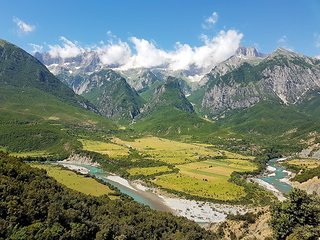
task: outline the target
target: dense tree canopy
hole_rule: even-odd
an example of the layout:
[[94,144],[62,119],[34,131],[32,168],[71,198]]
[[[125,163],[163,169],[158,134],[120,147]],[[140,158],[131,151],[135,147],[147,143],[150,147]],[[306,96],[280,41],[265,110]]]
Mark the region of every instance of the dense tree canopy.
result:
[[308,195],[304,190],[294,189],[289,195],[288,200],[278,204],[273,208],[272,215],[271,224],[274,230],[277,239],[298,239],[302,240],[307,239],[319,239],[320,235],[320,198],[315,195]]

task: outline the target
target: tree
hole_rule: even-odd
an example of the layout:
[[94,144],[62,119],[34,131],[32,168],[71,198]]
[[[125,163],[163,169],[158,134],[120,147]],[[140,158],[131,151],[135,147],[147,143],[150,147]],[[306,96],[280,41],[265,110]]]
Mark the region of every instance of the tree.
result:
[[[315,195],[308,195],[304,190],[294,189],[289,195],[287,200],[283,202],[276,205],[272,210],[271,225],[275,233],[275,237],[278,239],[285,239],[293,233],[296,235],[301,234],[303,229],[315,228],[320,226],[320,198]],[[312,238],[305,238],[308,239],[314,239]]]

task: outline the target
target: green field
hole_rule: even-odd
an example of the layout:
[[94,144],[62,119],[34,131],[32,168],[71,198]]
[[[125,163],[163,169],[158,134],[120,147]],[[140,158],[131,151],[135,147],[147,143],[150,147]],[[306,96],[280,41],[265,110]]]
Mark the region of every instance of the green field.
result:
[[147,176],[155,174],[157,174],[167,172],[172,170],[167,166],[156,166],[158,167],[154,167],[138,168],[132,168],[128,170],[129,174],[134,176],[137,175],[142,175]]
[[44,169],[47,171],[47,174],[55,179],[60,183],[71,189],[81,192],[88,195],[99,196],[106,195],[104,194],[110,195],[108,194],[116,193],[107,186],[101,183],[90,177],[78,174],[70,170],[65,169],[59,166],[48,165],[42,164],[31,164],[32,168],[33,167]]
[[176,167],[180,169],[179,173],[162,175],[157,177],[153,182],[162,187],[175,190],[175,191],[184,192],[194,196],[206,198],[212,198],[220,200],[233,200],[241,198],[245,195],[244,188],[228,181],[232,172],[237,171],[239,172],[244,171],[254,171],[257,167],[253,162],[248,160],[230,159],[224,159],[222,160],[210,160],[180,165]]
[[129,149],[120,145],[116,144],[99,141],[90,140],[84,139],[80,139],[80,141],[82,144],[83,145],[83,149],[86,150],[95,152],[103,154],[107,154],[109,157],[113,158],[117,158],[121,157],[128,156],[129,152]]

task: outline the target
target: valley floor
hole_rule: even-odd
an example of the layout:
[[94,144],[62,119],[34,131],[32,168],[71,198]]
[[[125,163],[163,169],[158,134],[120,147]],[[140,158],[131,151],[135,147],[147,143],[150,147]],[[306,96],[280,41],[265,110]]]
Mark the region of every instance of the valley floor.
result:
[[[156,188],[150,188],[145,186],[142,181],[129,181],[119,176],[113,175],[111,176],[106,176],[106,178],[136,192],[150,192],[158,196],[168,208],[171,212],[178,216],[182,216],[199,223],[203,223],[207,224],[217,222],[221,222],[225,220],[228,214],[243,214],[247,212],[248,208],[244,206],[238,205],[219,204],[201,201],[190,200],[182,198],[179,198],[173,194],[169,194]],[[72,170],[78,171],[83,173],[83,168],[87,167],[83,166],[69,164],[65,164],[61,163],[66,167]],[[90,175],[90,171],[88,168],[87,171]]]

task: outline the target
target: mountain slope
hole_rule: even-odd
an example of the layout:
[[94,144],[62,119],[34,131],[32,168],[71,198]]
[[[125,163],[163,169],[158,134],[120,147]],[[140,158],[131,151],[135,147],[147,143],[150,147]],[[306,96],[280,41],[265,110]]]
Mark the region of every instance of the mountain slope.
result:
[[26,52],[12,44],[9,43],[3,40],[0,40],[0,84],[3,86],[12,86],[22,88],[36,88],[42,91],[52,94],[58,98],[69,103],[77,106],[81,105],[89,109],[94,110],[94,106],[75,94],[72,90],[62,83],[36,59]]
[[309,91],[320,89],[320,66],[318,60],[299,55],[295,53],[282,49],[278,50],[261,61],[257,64],[252,64],[245,62],[238,67],[230,71],[223,75],[212,76],[208,81],[202,102],[202,108],[206,110],[212,115],[216,115],[227,110],[247,108],[252,106],[257,103],[264,100],[274,100],[284,104],[296,104],[307,95]]
[[149,114],[152,112],[156,111],[160,108],[175,108],[190,113],[194,113],[194,110],[192,105],[187,99],[182,91],[181,86],[179,79],[172,77],[168,77],[165,83],[157,87],[154,92],[153,95],[152,99],[147,103],[143,110],[143,114]]
[[130,87],[130,86],[122,76],[110,69],[106,69],[83,77],[84,81],[83,80],[76,90],[80,94],[84,97],[88,99],[95,104],[101,113],[103,115],[109,118],[112,118],[116,120],[131,120],[139,114],[144,101],[138,94],[135,90]]
[[48,154],[53,153],[62,153],[70,151],[81,146],[76,137],[72,133],[76,128],[91,129],[115,129],[115,125],[102,117],[84,108],[95,109],[88,101],[77,95],[70,89],[53,76],[40,62],[21,49],[4,41],[0,41],[0,130],[0,147],[10,151],[46,151]]
[[158,86],[154,91],[153,96],[146,105],[141,113],[136,120],[136,123],[132,125],[135,130],[143,134],[152,134],[158,136],[162,136],[170,138],[179,139],[190,138],[194,140],[202,140],[207,139],[208,133],[213,133],[216,129],[213,123],[201,118],[196,114],[192,105],[185,96],[182,91],[179,79],[172,77],[168,77],[165,83]]

